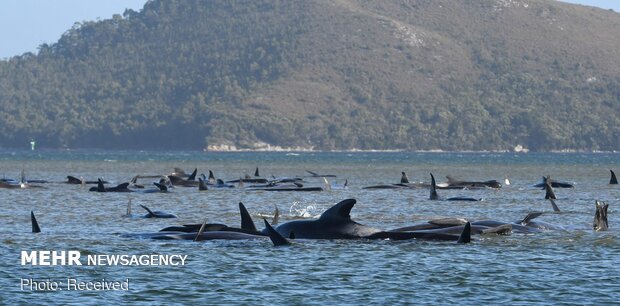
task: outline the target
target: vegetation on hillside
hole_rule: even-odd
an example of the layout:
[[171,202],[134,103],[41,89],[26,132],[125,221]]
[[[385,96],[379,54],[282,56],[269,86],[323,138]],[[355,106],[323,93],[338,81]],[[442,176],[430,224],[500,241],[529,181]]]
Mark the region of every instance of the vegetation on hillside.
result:
[[0,147],[24,146],[33,138],[43,147],[85,147],[146,149],[196,149],[223,143],[249,149],[257,143],[325,149],[383,149],[506,150],[520,144],[532,150],[620,150],[620,35],[620,15],[613,12],[545,0],[422,1],[357,1],[353,0],[317,1],[209,1],[151,0],[138,12],[129,10],[108,20],[78,23],[53,44],[42,44],[36,54],[29,53],[0,62]]

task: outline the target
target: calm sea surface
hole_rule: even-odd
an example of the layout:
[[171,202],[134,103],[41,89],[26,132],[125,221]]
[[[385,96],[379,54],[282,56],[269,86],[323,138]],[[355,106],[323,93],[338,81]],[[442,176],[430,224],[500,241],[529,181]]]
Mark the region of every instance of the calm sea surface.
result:
[[[0,304],[169,304],[401,304],[405,303],[428,304],[617,304],[620,299],[620,218],[618,214],[620,187],[609,185],[609,169],[620,171],[620,153],[585,154],[437,153],[233,153],[109,151],[4,151],[0,152],[0,176],[17,179],[23,169],[27,178],[49,180],[44,189],[0,190]],[[346,198],[358,199],[351,215],[357,222],[383,229],[400,227],[435,218],[456,217],[517,221],[532,211],[546,211],[540,220],[564,226],[567,231],[549,231],[534,235],[474,236],[471,244],[411,241],[298,241],[290,247],[273,247],[270,241],[160,241],[122,237],[127,233],[155,232],[167,226],[209,221],[239,226],[238,202],[243,202],[255,219],[257,227],[262,228],[261,217],[272,215],[276,204],[282,213],[281,223],[304,215],[318,215],[335,203]],[[67,174],[92,180],[100,176],[115,184],[125,182],[137,174],[150,175],[170,173],[174,167],[206,173],[212,169],[217,177],[230,180],[252,173],[257,165],[264,177],[305,176],[305,170],[338,175],[330,181],[341,185],[348,178],[349,189],[305,193],[252,191],[237,189],[214,189],[201,193],[195,188],[176,187],[170,194],[112,193],[89,192],[86,186],[64,184]],[[78,250],[83,254],[187,254],[186,266],[21,266],[20,252],[33,250]],[[467,196],[483,198],[482,202],[451,202],[429,201],[427,189],[389,190],[362,190],[363,186],[399,182],[401,171],[406,171],[411,181],[430,181],[430,171],[442,182],[447,175],[470,180],[509,179],[511,184],[498,190],[438,190],[442,196]],[[66,282],[69,277],[80,280],[129,281],[129,291],[62,291],[46,292],[21,290],[20,279]],[[532,187],[544,175],[574,183],[575,188],[555,190],[562,213],[554,213],[541,190]],[[591,229],[597,199],[609,202],[609,232],[595,232]],[[148,219],[125,216],[128,200],[133,202],[133,215],[144,214],[138,204],[178,215],[179,219]],[[36,214],[43,233],[31,234],[30,210]],[[322,186],[321,179],[305,178],[308,185]],[[144,179],[140,182],[147,185],[155,179]]]

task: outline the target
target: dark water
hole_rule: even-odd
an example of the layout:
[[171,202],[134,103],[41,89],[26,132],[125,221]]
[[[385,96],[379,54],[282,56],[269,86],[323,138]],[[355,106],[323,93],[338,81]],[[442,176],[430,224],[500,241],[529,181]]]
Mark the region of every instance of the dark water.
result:
[[[457,303],[518,304],[614,304],[620,299],[620,245],[617,210],[620,187],[608,185],[610,168],[620,170],[620,154],[402,153],[242,153],[75,151],[0,151],[0,174],[16,179],[23,168],[28,178],[50,180],[45,189],[1,190],[0,219],[0,304],[130,303],[135,304],[394,304],[398,303],[441,304]],[[511,221],[522,219],[529,211],[546,211],[539,219],[564,226],[566,231],[549,231],[534,235],[478,236],[468,245],[440,242],[400,241],[299,241],[291,247],[276,248],[268,241],[158,241],[121,237],[122,233],[153,232],[167,226],[208,221],[237,225],[239,221],[237,202],[245,203],[260,229],[260,217],[271,215],[276,204],[283,213],[282,222],[303,214],[317,215],[335,203],[345,198],[356,198],[358,202],[352,211],[353,220],[385,230],[434,218],[457,217]],[[235,179],[259,167],[263,176],[303,176],[306,170],[339,175],[331,182],[342,183],[348,178],[350,189],[307,193],[277,193],[237,190],[212,190],[201,192],[194,188],[177,188],[170,194],[121,194],[88,192],[86,187],[61,183],[68,174],[93,179],[102,177],[115,183],[127,181],[136,174],[168,174],[174,166],[206,173],[211,168],[219,178]],[[182,254],[188,256],[186,266],[21,266],[20,252],[32,250],[77,250],[85,254]],[[461,195],[484,198],[483,203],[428,201],[428,189],[362,191],[362,186],[398,182],[401,171],[406,171],[411,181],[430,181],[428,172],[433,172],[440,182],[447,175],[473,180],[508,179],[513,183],[498,190],[439,190],[444,197]],[[21,278],[28,279],[58,281],[74,278],[81,280],[129,280],[129,291],[67,291],[41,292],[20,289]],[[556,179],[575,183],[574,189],[555,189],[562,213],[553,213],[542,191],[531,187],[548,173]],[[595,199],[608,201],[610,232],[591,231]],[[138,204],[179,215],[179,219],[145,219],[124,217],[129,199],[133,202],[133,214],[143,214]],[[30,210],[34,210],[42,229],[40,235],[30,233]],[[307,177],[308,185],[322,185],[320,180]]]

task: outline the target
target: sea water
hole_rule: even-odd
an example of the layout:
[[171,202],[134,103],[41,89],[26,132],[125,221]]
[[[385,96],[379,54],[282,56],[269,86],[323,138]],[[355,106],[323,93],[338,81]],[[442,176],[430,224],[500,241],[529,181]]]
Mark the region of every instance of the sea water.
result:
[[[611,304],[620,301],[620,219],[616,213],[620,196],[620,186],[609,184],[609,169],[620,169],[620,153],[516,153],[306,152],[253,152],[227,153],[172,151],[166,152],[81,150],[59,151],[1,150],[0,155],[0,176],[19,179],[22,169],[27,179],[48,180],[41,188],[19,189],[0,189],[0,304],[190,304],[447,304],[455,303],[478,304]],[[339,240],[298,240],[290,247],[274,247],[269,240],[239,241],[159,241],[129,237],[124,234],[155,232],[167,226],[207,222],[239,226],[238,202],[244,202],[260,230],[263,217],[270,221],[276,205],[282,214],[279,222],[318,215],[335,203],[348,198],[358,200],[350,214],[355,221],[381,229],[390,229],[443,217],[460,217],[473,220],[488,219],[510,222],[519,220],[532,211],[546,212],[538,219],[563,226],[567,230],[504,236],[474,236],[471,244],[461,245],[452,242]],[[253,174],[257,166],[262,177],[303,177],[307,186],[323,186],[323,179],[310,177],[306,171],[338,175],[329,182],[341,185],[348,179],[348,188],[319,192],[274,192],[233,189],[211,189],[202,193],[196,188],[175,187],[170,193],[100,193],[87,191],[90,186],[65,184],[67,174],[91,180],[103,178],[112,185],[128,181],[136,175],[157,175],[171,173],[175,167],[207,174],[211,169],[217,178],[231,180]],[[21,252],[36,250],[78,251],[83,255],[187,255],[185,265],[67,265],[45,266],[22,265]],[[501,189],[439,190],[442,197],[463,196],[482,198],[481,202],[428,201],[429,189],[406,189],[366,190],[363,186],[399,183],[401,171],[406,171],[411,182],[430,182],[430,172],[442,183],[447,175],[464,180],[510,180]],[[561,212],[555,213],[544,197],[544,190],[531,187],[547,175],[575,184],[573,189],[554,189]],[[63,284],[77,280],[127,283],[127,290],[70,290]],[[592,232],[595,199],[609,203],[609,232]],[[138,204],[177,215],[179,219],[150,219],[137,217],[146,213]],[[59,283],[60,290],[34,290],[21,284],[27,280]],[[31,234],[30,210],[36,214],[42,233]],[[128,201],[132,203],[132,217],[126,217]],[[154,179],[140,179],[148,189]]]

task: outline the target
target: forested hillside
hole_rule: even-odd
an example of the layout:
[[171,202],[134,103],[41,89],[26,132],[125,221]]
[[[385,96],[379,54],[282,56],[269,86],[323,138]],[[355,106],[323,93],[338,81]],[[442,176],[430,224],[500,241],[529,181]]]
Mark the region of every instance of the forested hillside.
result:
[[223,144],[250,149],[258,143],[319,149],[506,150],[520,144],[532,150],[620,150],[620,13],[547,0],[436,0],[232,1],[151,0],[138,12],[128,10],[107,20],[76,23],[54,44],[40,46],[36,54],[29,53],[0,62],[0,147],[23,147],[34,138],[40,147],[155,149],[198,149]]

